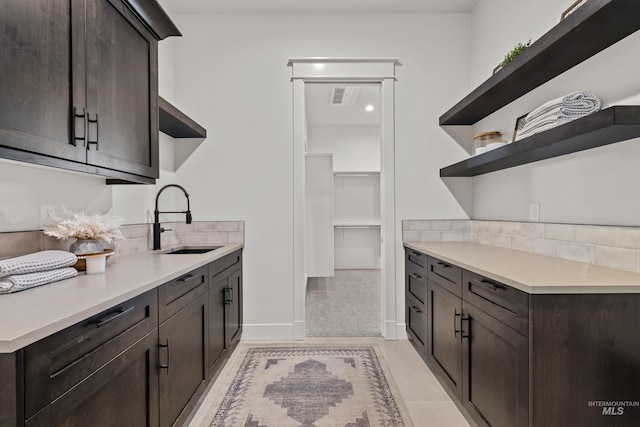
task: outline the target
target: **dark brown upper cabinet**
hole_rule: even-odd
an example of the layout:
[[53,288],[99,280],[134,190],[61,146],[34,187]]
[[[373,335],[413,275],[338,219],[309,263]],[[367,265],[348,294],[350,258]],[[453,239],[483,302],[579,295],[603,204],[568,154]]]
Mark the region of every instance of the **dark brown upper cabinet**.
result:
[[129,4],[119,0],[5,0],[0,16],[0,157],[106,176],[121,182],[153,183],[159,174],[158,144],[158,129],[157,36],[148,22],[141,21]]

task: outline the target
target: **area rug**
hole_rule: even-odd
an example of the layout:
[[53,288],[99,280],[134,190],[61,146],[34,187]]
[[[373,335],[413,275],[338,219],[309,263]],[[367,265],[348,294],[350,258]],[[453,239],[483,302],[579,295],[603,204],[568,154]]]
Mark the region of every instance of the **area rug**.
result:
[[255,346],[247,347],[236,372],[227,389],[210,409],[208,419],[212,419],[210,427],[388,427],[413,426],[376,345],[342,346],[310,345],[281,345],[277,346]]

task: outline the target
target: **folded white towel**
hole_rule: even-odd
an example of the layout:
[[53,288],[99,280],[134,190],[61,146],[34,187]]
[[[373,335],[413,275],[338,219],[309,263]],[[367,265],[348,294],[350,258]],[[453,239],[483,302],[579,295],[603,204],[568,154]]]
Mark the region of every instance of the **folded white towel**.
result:
[[73,268],[67,267],[48,271],[44,271],[24,274],[17,274],[0,278],[0,294],[16,292],[66,279],[76,276],[79,273]]
[[77,256],[70,252],[58,250],[48,250],[26,255],[2,260],[0,260],[0,278],[11,275],[30,273],[55,269],[74,265],[77,261]]
[[598,97],[590,93],[579,91],[549,101],[530,112],[525,119],[525,125],[538,119],[548,115],[573,117],[571,116],[582,116],[599,111],[601,107],[601,103]]
[[599,98],[594,95],[587,92],[575,92],[550,101],[537,108],[526,116],[524,126],[517,133],[517,139],[522,139],[553,128],[577,119],[594,113],[600,110],[601,104]]

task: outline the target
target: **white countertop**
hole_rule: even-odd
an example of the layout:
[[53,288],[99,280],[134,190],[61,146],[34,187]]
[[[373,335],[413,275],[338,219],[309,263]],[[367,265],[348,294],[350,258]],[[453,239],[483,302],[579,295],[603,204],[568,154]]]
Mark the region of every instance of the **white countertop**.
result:
[[231,244],[205,254],[171,255],[148,251],[136,254],[116,257],[108,261],[105,274],[89,275],[81,273],[76,277],[12,294],[0,295],[0,353],[9,353],[17,350],[142,293],[242,248],[244,244]]
[[405,246],[485,276],[531,294],[604,293],[640,293],[640,273],[629,272],[573,261],[515,250],[468,242],[404,242]]

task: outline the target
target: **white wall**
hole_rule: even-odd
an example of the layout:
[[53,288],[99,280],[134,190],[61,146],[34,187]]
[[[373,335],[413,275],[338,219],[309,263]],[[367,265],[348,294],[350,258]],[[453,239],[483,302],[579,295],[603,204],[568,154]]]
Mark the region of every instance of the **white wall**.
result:
[[[640,146],[638,138],[609,146],[483,175],[473,178],[473,219],[528,221],[529,203],[540,203],[540,220],[544,222],[626,225],[640,225],[640,198],[638,194]],[[585,90],[600,96],[604,107],[615,104],[640,104],[640,80],[637,76],[640,59],[636,53],[640,42],[640,33],[636,33],[554,79],[476,124],[472,131],[500,130],[504,136],[511,137],[516,117],[526,113],[549,100],[577,90]],[[490,76],[492,69],[516,43],[538,38],[559,22],[560,13],[570,4],[553,0],[525,1],[482,0],[478,2],[472,14],[471,53],[471,89]],[[462,155],[457,160],[467,157]]]
[[380,147],[381,131],[379,126],[331,125],[308,125],[308,153],[334,153],[334,171],[380,171]]
[[[208,131],[208,138],[177,172],[177,181],[191,190],[194,202],[194,215],[208,220],[231,219],[244,220],[246,225],[245,256],[245,338],[291,338],[293,334],[293,255],[292,251],[293,203],[292,88],[287,60],[292,57],[326,56],[343,57],[399,57],[403,65],[397,69],[396,98],[397,220],[412,218],[464,218],[465,214],[438,176],[438,167],[451,162],[464,151],[438,127],[437,117],[455,99],[463,96],[468,87],[468,52],[469,20],[466,14],[427,15],[423,14],[331,14],[295,15],[273,14],[255,15],[230,14],[205,16],[176,16],[176,22],[185,36],[176,42],[175,96],[180,105],[198,113],[199,121]],[[397,253],[398,279],[402,285],[402,253]],[[396,250],[401,251],[400,235]]]

